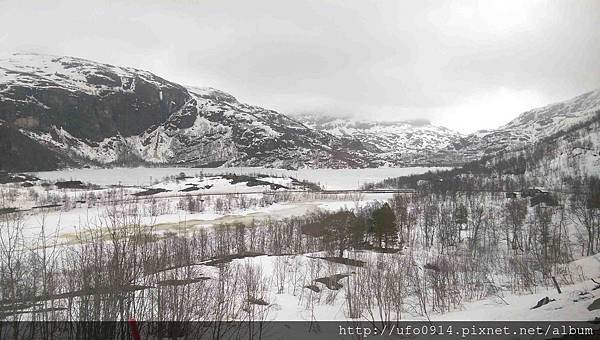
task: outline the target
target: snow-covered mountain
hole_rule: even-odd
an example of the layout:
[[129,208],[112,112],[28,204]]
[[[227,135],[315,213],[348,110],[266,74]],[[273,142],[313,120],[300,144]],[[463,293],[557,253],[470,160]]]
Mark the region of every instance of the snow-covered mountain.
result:
[[[31,54],[16,54],[0,61],[0,120],[5,133],[17,136],[7,140],[0,138],[0,149],[4,150],[0,168],[26,170],[50,169],[67,165],[73,165],[148,162],[197,166],[238,165],[294,168],[306,166],[319,167],[363,167],[371,165],[365,157],[337,137],[310,128],[277,112],[238,102],[233,96],[215,89],[187,87],[170,82],[147,71],[109,65],[78,58]],[[44,153],[48,161],[35,167],[35,154]]]
[[389,166],[462,164],[492,154],[528,145],[590,119],[600,107],[600,90],[587,93],[572,99],[526,112],[506,125],[494,130],[482,131],[465,136],[457,132],[422,121],[378,122],[312,115],[302,115],[292,118],[274,111],[242,103],[231,95],[217,89],[182,86],[143,70],[109,65],[78,58],[32,54],[15,54],[0,61],[0,170],[41,170],[72,166],[112,164],[130,165],[148,163],[193,166],[258,166],[288,168],[311,167],[345,168]]
[[326,132],[338,137],[348,140],[360,141],[365,149],[372,154],[377,163],[381,165],[420,164],[440,164],[431,156],[441,150],[461,148],[464,136],[457,132],[443,127],[432,125],[429,121],[423,120],[389,122],[358,120],[352,118],[327,116],[312,114],[303,114],[296,117],[307,126],[317,130]]
[[507,150],[516,149],[529,145],[548,137],[555,135],[561,131],[565,131],[574,126],[590,120],[600,108],[600,89],[589,92],[568,100],[552,104],[525,112],[507,124],[497,129],[478,132],[470,135],[463,141],[464,147],[458,150],[461,156],[466,160],[475,160],[484,155],[488,155]]
[[600,108],[600,90],[595,90],[565,101],[552,104],[525,112],[504,126],[491,130],[482,130],[465,136],[446,128],[433,125],[426,121],[382,122],[359,120],[348,118],[306,114],[298,116],[298,119],[308,126],[345,139],[361,141],[367,150],[374,154],[373,158],[380,164],[459,164],[479,159],[484,156],[504,151],[521,148],[568,129],[576,125],[591,120]]

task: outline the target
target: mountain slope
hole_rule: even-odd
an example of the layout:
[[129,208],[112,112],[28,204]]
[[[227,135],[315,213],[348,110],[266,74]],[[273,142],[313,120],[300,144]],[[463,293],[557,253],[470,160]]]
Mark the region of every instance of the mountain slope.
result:
[[[321,116],[302,115],[294,119],[274,111],[242,103],[229,94],[212,88],[187,87],[168,81],[149,72],[132,68],[114,66],[77,58],[30,54],[16,54],[0,61],[0,120],[4,132],[0,142],[0,170],[52,169],[68,166],[100,165],[173,164],[188,166],[258,166],[288,168],[311,167],[335,168],[422,165],[457,165],[534,143],[589,119],[600,106],[600,89],[569,100],[528,111],[506,125],[494,130],[482,131],[466,136],[424,121],[392,122],[378,122]],[[34,165],[36,159],[44,160],[42,165]]]
[[[78,58],[30,54],[16,54],[0,61],[0,119],[9,127],[18,131],[33,144],[38,144],[54,153],[61,155],[56,167],[77,164],[107,164],[116,163],[129,165],[139,163],[183,164],[190,166],[213,165],[237,165],[283,167],[363,167],[371,165],[367,159],[340,139],[327,133],[313,130],[277,112],[237,102],[233,96],[214,89],[185,87],[166,80],[146,71],[109,65]],[[8,159],[1,163],[4,169],[15,168]],[[15,154],[20,158],[27,155]]]
[[576,97],[572,99],[538,108],[525,112],[504,126],[491,130],[483,130],[466,136],[442,127],[435,126],[426,121],[384,122],[357,120],[350,118],[331,117],[319,115],[301,115],[297,118],[308,126],[344,139],[362,143],[376,164],[381,165],[423,164],[438,165],[452,164],[459,165],[501,152],[521,148],[558,133],[587,120],[591,119],[595,111],[600,109],[600,89]]
[[447,171],[387,179],[372,186],[377,187],[391,187],[418,188],[425,187],[431,190],[450,191],[458,190],[469,191],[490,190],[520,191],[525,188],[536,187],[543,187],[553,191],[568,191],[577,190],[582,183],[593,177],[600,177],[600,109],[590,112],[587,118],[564,129],[540,138],[534,142],[488,155],[459,167]]
[[[592,119],[596,111],[600,109],[600,90],[595,90],[565,101],[552,104],[525,112],[507,124],[495,130],[481,131],[467,136],[464,142],[464,147],[459,150],[460,156],[466,161],[475,160],[485,155],[494,154],[501,151],[516,149],[536,142],[566,130],[573,126]],[[445,150],[450,153],[455,150]]]
[[376,163],[383,165],[422,164],[444,164],[443,160],[432,157],[433,154],[446,149],[453,149],[462,147],[461,142],[464,137],[459,133],[446,128],[433,125],[426,121],[419,120],[415,121],[383,122],[372,121],[304,114],[297,117],[302,122],[308,126],[344,139],[362,143],[366,150],[372,153]]
[[15,171],[38,171],[51,170],[63,165],[68,165],[69,161],[63,158],[60,154],[49,149],[25,136],[18,130],[9,126],[0,120],[0,169],[9,169]]

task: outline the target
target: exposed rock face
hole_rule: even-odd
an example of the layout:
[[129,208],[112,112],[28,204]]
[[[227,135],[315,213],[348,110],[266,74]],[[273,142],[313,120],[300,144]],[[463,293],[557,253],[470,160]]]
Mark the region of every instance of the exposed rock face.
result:
[[196,166],[256,166],[289,168],[308,167],[327,167],[331,168],[458,164],[534,142],[590,118],[600,107],[600,91],[594,91],[569,100],[526,112],[510,123],[496,130],[482,131],[466,136],[442,127],[435,126],[426,121],[397,122],[387,123],[316,116],[299,116],[294,119],[274,111],[238,102],[235,97],[216,89],[185,87],[166,80],[146,71],[103,64],[78,58],[28,54],[17,54],[0,61],[0,119],[2,123],[0,141],[0,169],[26,171],[74,166],[111,164],[130,165],[150,163]]
[[[77,58],[19,54],[0,61],[0,118],[25,145],[40,144],[37,152],[46,153],[55,161],[47,163],[50,168],[71,164],[104,164],[109,163],[132,164],[140,162],[193,165],[236,165],[294,167],[310,166],[319,167],[362,167],[371,165],[366,158],[350,149],[344,142],[335,136],[308,128],[300,123],[274,111],[239,103],[232,95],[210,88],[187,88],[163,79],[146,71],[108,65]],[[1,164],[4,169],[16,169],[16,163],[6,161]],[[15,157],[29,157],[14,152]]]
[[369,152],[368,156],[376,164],[398,165],[403,164],[428,164],[432,165],[459,164],[479,159],[484,156],[522,147],[556,134],[593,118],[600,108],[600,89],[576,97],[572,99],[538,108],[525,112],[506,125],[494,130],[484,130],[468,135],[463,135],[451,130],[433,125],[426,121],[378,122],[318,115],[302,115],[297,118],[310,127],[327,132],[346,140],[360,140],[365,150]]
[[315,129],[329,133],[342,139],[355,148],[363,149],[376,164],[381,165],[426,164],[434,165],[447,162],[442,159],[436,159],[432,157],[434,153],[459,145],[465,137],[459,133],[443,127],[436,126],[425,120],[389,122],[382,122],[318,115],[305,114],[297,117],[304,124]]
[[59,154],[49,149],[25,136],[16,129],[4,124],[0,120],[0,169],[15,171],[37,171],[50,170],[69,165],[69,161],[65,159]]
[[[96,63],[76,58],[35,55],[16,55],[0,62],[0,118],[20,128],[41,132],[50,132],[54,128],[67,130],[71,136],[93,142],[98,142],[117,134],[126,137],[139,134],[151,126],[162,123],[174,112],[181,108],[190,97],[186,89],[147,72]],[[161,103],[159,99],[161,90],[167,104],[161,118]]]

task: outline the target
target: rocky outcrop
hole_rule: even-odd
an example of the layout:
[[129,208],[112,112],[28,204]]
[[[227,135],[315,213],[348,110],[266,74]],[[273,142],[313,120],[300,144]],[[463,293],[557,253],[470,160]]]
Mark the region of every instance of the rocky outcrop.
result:
[[[363,167],[371,165],[368,158],[351,148],[341,139],[326,133],[312,129],[280,113],[238,102],[233,96],[213,88],[192,88],[175,84],[146,71],[97,63],[79,58],[21,54],[0,61],[0,118],[11,132],[11,146],[6,136],[3,148],[12,150],[15,162],[2,162],[2,169],[36,169],[22,152],[36,144],[36,153],[44,155],[43,168],[55,168],[71,164],[116,164],[129,165],[143,163],[180,164],[194,166],[240,165],[295,168],[304,166],[325,167]],[[15,146],[18,140],[23,147],[17,152]]]

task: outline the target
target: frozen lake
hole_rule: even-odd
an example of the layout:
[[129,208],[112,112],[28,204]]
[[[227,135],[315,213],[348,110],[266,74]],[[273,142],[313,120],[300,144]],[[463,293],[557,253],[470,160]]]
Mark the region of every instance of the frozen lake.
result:
[[100,185],[111,185],[115,184],[145,186],[150,185],[153,181],[160,180],[164,177],[176,175],[182,172],[189,176],[204,174],[221,174],[225,173],[246,174],[260,174],[288,176],[321,184],[326,189],[355,189],[366,183],[380,181],[387,178],[424,173],[428,171],[438,171],[448,169],[443,167],[417,167],[391,168],[343,169],[308,169],[292,170],[252,167],[210,168],[147,167],[139,167],[135,168],[116,168],[104,169],[100,168],[88,169],[72,169],[30,173],[40,178],[48,180],[79,180]]

